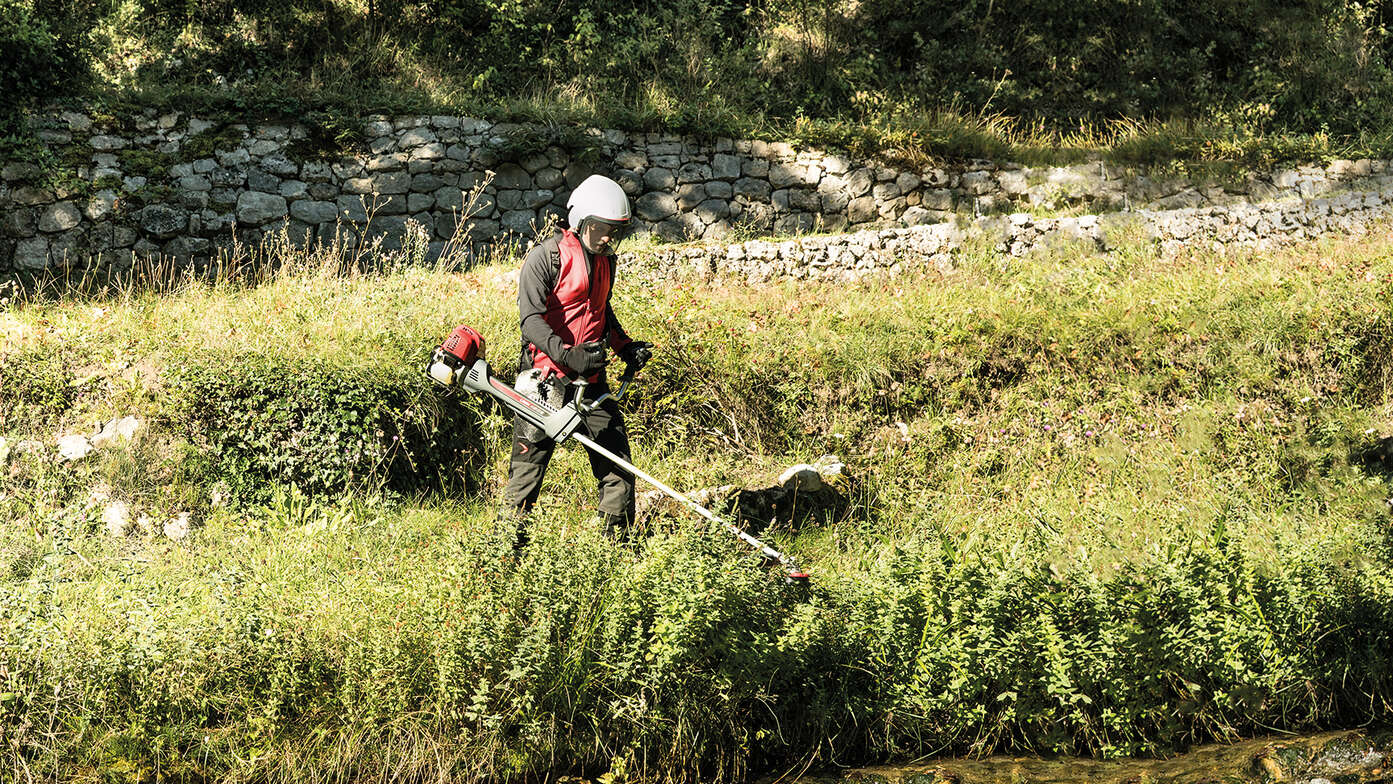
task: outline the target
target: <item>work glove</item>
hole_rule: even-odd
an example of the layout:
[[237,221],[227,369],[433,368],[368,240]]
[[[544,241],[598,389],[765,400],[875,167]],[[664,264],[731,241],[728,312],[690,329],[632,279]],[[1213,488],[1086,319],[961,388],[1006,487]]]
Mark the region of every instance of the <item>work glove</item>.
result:
[[644,341],[634,341],[627,344],[623,349],[618,352],[619,358],[627,364],[635,372],[642,368],[652,357],[652,344]]
[[562,359],[563,363],[582,377],[589,377],[604,369],[608,360],[605,347],[602,343],[596,341],[578,345],[565,349]]

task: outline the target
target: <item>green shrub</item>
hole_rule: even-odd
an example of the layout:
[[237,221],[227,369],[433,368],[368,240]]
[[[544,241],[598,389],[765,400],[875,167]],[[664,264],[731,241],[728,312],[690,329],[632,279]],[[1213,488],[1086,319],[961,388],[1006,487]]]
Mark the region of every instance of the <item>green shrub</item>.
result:
[[264,500],[273,485],[292,486],[312,494],[386,490],[404,493],[433,489],[456,495],[474,488],[482,452],[474,410],[466,405],[446,404],[429,385],[411,374],[344,368],[327,374],[321,366],[245,356],[226,365],[190,364],[172,370],[170,384],[178,419],[198,445],[210,452],[217,473],[227,480],[235,496],[248,500]]
[[79,50],[72,37],[55,31],[46,15],[37,11],[33,0],[0,0],[0,84],[5,85],[0,91],[0,136],[22,129],[22,112],[38,100],[47,98],[79,69]]
[[33,433],[60,420],[74,400],[76,390],[69,383],[72,379],[70,358],[59,350],[49,350],[22,352],[0,356],[0,433],[16,432]]

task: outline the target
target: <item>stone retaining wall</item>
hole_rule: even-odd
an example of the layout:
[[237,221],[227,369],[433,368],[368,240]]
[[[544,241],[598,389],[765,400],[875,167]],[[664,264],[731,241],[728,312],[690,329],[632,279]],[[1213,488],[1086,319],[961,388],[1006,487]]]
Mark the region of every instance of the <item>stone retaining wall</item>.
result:
[[[1393,185],[1393,162],[1362,160],[1252,174],[1240,183],[1208,185],[1111,169],[1102,162],[1044,169],[985,162],[910,170],[777,143],[720,139],[705,145],[677,136],[591,129],[569,150],[555,145],[529,150],[519,139],[540,138],[537,128],[453,116],[370,118],[364,124],[366,148],[358,154],[321,159],[301,153],[310,133],[300,125],[222,126],[178,114],[148,115],[118,126],[75,112],[54,112],[33,120],[54,158],[76,169],[76,178],[57,183],[37,165],[12,161],[0,166],[0,275],[87,263],[95,258],[120,268],[139,255],[204,260],[238,239],[253,244],[269,232],[285,230],[295,243],[322,241],[338,234],[356,243],[378,239],[387,247],[399,247],[410,220],[420,225],[437,250],[456,233],[482,243],[530,234],[562,209],[571,188],[594,171],[613,176],[631,193],[640,230],[668,240],[723,240],[731,236],[923,226],[960,218],[1023,209],[1105,211],[1234,205],[1290,197],[1310,198],[1351,188],[1376,189]],[[479,195],[471,221],[459,225],[469,192]]]
[[843,280],[916,269],[951,270],[955,256],[966,247],[986,247],[999,253],[1017,256],[1037,250],[1072,246],[1091,251],[1106,251],[1129,242],[1156,242],[1169,252],[1184,246],[1228,245],[1275,247],[1334,233],[1358,235],[1373,231],[1389,231],[1393,213],[1393,185],[1380,191],[1352,192],[1312,200],[1286,199],[1266,203],[1156,211],[1144,210],[1059,218],[1039,218],[1023,213],[932,225],[815,236],[778,241],[754,240],[732,244],[675,246],[640,255],[632,261],[649,275],[740,276],[753,281],[779,278]]

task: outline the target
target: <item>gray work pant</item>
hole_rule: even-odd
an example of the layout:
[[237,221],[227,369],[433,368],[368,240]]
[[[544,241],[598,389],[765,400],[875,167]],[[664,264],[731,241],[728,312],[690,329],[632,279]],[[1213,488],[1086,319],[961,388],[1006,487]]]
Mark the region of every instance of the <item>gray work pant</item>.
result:
[[[516,417],[508,480],[504,492],[503,507],[520,515],[529,512],[538,498],[546,470],[555,448],[555,442],[528,426],[520,417]],[[632,520],[634,481],[632,474],[607,458],[587,449],[592,471],[598,483],[598,511],[604,515],[622,517],[626,522]],[[609,398],[598,408],[583,417],[581,427],[585,433],[602,446],[627,461],[630,455],[624,420],[617,401]],[[586,388],[586,399],[596,398],[608,391],[607,383],[600,382]],[[575,387],[567,387],[568,400],[574,393]]]

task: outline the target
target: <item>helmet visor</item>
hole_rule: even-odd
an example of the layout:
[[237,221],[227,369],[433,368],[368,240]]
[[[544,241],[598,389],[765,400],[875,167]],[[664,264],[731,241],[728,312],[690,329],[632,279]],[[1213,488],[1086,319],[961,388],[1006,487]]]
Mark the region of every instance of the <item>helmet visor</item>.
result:
[[603,236],[608,237],[608,247],[616,247],[620,242],[630,232],[632,225],[631,221],[614,221],[592,216],[583,221],[582,232],[592,228]]

